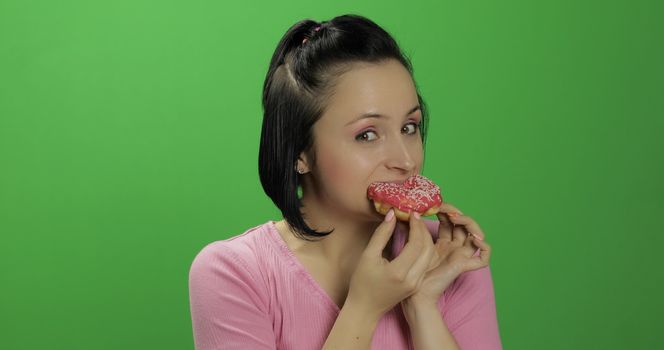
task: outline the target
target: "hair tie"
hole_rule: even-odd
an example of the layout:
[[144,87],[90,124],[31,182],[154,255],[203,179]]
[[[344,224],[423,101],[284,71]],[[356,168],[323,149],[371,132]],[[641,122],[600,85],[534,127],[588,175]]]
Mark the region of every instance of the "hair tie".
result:
[[[317,32],[321,29],[321,26],[318,26],[314,28],[314,31]],[[306,43],[306,42],[308,39],[309,38],[305,37],[302,42],[302,44]]]

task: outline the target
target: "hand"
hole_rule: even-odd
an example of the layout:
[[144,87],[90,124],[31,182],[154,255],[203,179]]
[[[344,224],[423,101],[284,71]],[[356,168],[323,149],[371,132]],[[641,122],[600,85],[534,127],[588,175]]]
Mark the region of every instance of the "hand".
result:
[[[485,236],[479,226],[471,217],[463,215],[459,210],[450,204],[443,203],[437,215],[440,222],[438,239],[434,245],[434,253],[427,272],[421,285],[415,293],[402,301],[402,307],[405,313],[416,305],[427,304],[435,306],[441,295],[448,286],[462,273],[488,266],[491,252],[491,246],[484,241]],[[420,219],[414,223],[421,229],[427,229]],[[479,247],[480,251],[480,256],[473,256]],[[411,231],[414,225],[411,223]]]
[[398,257],[390,261],[383,256],[383,252],[394,231],[396,220],[393,209],[386,216],[384,221],[377,227],[363,253],[355,270],[352,274],[347,299],[347,303],[361,307],[365,313],[374,317],[378,317],[392,308],[405,298],[412,294],[420,287],[426,272],[431,265],[431,261],[434,254],[434,247],[431,235],[417,215],[411,215],[410,222],[411,227],[417,227],[417,230],[410,230],[408,240]]

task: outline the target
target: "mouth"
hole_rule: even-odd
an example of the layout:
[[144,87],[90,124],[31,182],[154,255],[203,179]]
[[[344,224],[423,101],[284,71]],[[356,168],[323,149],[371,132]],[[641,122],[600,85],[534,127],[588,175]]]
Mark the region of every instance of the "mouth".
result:
[[391,183],[402,185],[405,181],[405,178],[404,180],[396,180],[382,181],[378,181],[376,182]]
[[416,175],[414,174],[401,179],[391,180],[376,181],[376,182],[391,183],[395,184],[402,185],[410,178]]

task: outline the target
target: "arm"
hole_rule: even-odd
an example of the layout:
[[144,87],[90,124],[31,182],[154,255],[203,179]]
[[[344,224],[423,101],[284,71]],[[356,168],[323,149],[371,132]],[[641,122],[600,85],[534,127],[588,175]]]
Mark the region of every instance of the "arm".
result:
[[[402,302],[402,309],[409,325],[415,349],[420,350],[427,349],[502,350],[496,314],[494,293],[490,269],[487,265],[487,267],[461,274],[447,289],[447,297],[441,300],[444,305],[440,311],[435,303],[413,300]],[[442,320],[443,309],[445,309],[447,323]]]
[[[425,349],[432,349],[436,347],[425,347],[431,345],[437,345],[441,349],[445,349],[445,339],[449,333],[453,336],[452,340],[457,343],[450,348],[460,348],[466,350],[502,350],[501,340],[499,335],[493,284],[489,265],[485,267],[468,271],[457,276],[445,289],[445,293],[438,299],[439,309],[433,299],[429,298],[428,305],[422,300],[415,300],[412,295],[410,303],[402,301],[402,308],[410,326],[414,343],[424,344]],[[474,257],[489,252],[490,246],[475,252]],[[434,317],[433,311],[437,311],[439,315],[446,315],[442,323],[442,316]],[[431,320],[438,325],[434,327],[430,324]],[[418,320],[430,320],[423,322],[418,322]],[[437,323],[440,317],[441,323]]]
[[340,312],[323,347],[323,350],[336,350],[340,349],[347,350],[366,350],[371,348],[372,337],[381,315],[372,315],[362,310],[359,306],[354,304],[349,300],[345,303]]
[[446,320],[450,330],[460,347],[465,350],[502,350],[501,338],[499,332],[495,301],[494,289],[492,279],[490,265],[480,269],[466,272],[460,275],[451,286],[444,305]]
[[443,349],[456,350],[460,349],[454,338],[445,323],[440,312],[435,304],[415,303],[411,305],[403,308],[405,317],[409,325],[413,342],[414,349],[421,350],[434,350]]
[[256,281],[260,279],[231,250],[219,245],[209,245],[198,254],[192,263],[189,274],[189,285],[190,303],[195,349],[200,350],[238,349],[274,350],[277,345],[271,322],[267,311],[265,295],[256,285]]

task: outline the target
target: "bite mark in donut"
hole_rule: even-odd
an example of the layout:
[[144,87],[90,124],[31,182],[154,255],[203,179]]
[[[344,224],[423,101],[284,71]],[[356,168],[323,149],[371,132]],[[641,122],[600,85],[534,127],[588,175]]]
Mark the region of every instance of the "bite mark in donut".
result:
[[421,175],[417,174],[410,177],[402,184],[386,182],[375,182],[370,185],[367,191],[368,199],[372,200],[376,211],[385,216],[391,208],[394,208],[396,217],[400,220],[405,221],[409,220],[410,212],[418,212],[422,216],[426,216],[433,215],[437,213],[442,203],[442,198],[439,186],[435,185],[432,181]]

